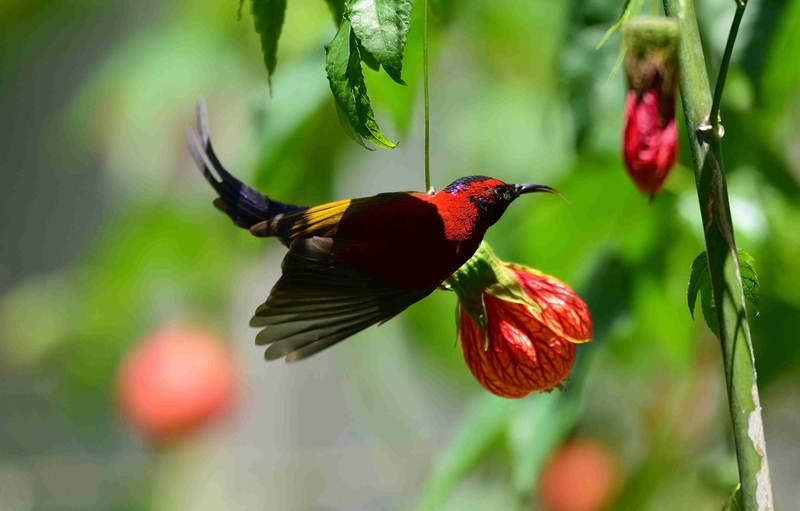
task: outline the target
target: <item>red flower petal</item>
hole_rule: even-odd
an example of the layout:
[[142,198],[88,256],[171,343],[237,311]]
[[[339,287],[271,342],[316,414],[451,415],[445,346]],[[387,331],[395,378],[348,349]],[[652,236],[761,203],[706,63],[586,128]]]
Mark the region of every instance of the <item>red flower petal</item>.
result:
[[501,397],[520,398],[532,392],[551,389],[568,376],[575,358],[575,345],[559,336],[537,317],[531,314],[531,308],[521,304],[509,302],[484,294],[487,322],[488,348],[484,343],[484,333],[462,309],[459,335],[466,362],[475,377],[484,388]]
[[664,106],[657,90],[647,90],[640,97],[634,90],[628,93],[626,101],[626,121],[623,152],[626,166],[629,174],[640,190],[646,193],[655,193],[661,188],[676,160],[678,141],[677,127],[674,116],[674,98],[671,105]]
[[528,294],[542,309],[541,314],[543,320],[551,330],[561,337],[573,342],[586,342],[591,340],[593,335],[593,324],[587,306],[568,285],[553,277],[520,265],[509,265]]

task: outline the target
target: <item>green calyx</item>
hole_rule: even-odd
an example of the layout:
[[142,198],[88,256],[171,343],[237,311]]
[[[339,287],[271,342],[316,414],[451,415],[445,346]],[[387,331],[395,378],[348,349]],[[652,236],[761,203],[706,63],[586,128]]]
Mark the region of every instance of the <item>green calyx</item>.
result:
[[624,40],[626,47],[635,51],[643,51],[658,48],[671,52],[677,52],[680,39],[680,32],[678,22],[673,18],[658,16],[640,16],[631,18],[625,29]]
[[673,97],[677,88],[678,72],[678,52],[680,40],[680,34],[678,22],[672,18],[651,16],[633,17],[627,24],[624,35],[624,43],[627,55],[626,60],[626,73],[630,87],[641,94],[648,89],[655,88],[660,89],[662,95]]
[[486,242],[482,242],[475,254],[449,278],[444,282],[445,286],[457,294],[460,304],[470,317],[477,324],[485,331],[486,327],[486,316],[483,298],[484,292],[505,301],[527,305],[533,307],[537,310],[542,310],[527,294],[509,267],[495,255],[491,248]]

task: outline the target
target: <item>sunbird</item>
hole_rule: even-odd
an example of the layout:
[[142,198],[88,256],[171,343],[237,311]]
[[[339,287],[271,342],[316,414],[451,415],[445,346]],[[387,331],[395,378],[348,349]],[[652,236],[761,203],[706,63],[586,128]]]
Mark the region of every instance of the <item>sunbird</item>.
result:
[[512,185],[486,176],[470,176],[457,179],[437,193],[401,192],[382,193],[371,197],[343,200],[311,207],[286,204],[268,197],[241,182],[223,168],[211,145],[205,106],[201,99],[197,106],[197,134],[187,125],[186,134],[191,156],[218,195],[212,204],[231,218],[235,225],[249,230],[253,236],[278,238],[289,249],[282,262],[282,274],[264,303],[258,307],[250,322],[252,327],[264,327],[256,337],[256,345],[270,345],[264,354],[267,361],[284,357],[291,362],[309,357],[377,323],[384,323],[434,291],[476,252],[488,228],[499,220],[509,205],[521,195],[538,192],[559,193],[551,187],[539,184]]

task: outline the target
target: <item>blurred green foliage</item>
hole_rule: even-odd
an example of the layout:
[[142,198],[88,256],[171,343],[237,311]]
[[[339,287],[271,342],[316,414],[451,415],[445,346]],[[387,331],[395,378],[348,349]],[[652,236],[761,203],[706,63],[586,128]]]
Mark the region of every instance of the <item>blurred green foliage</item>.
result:
[[[0,494],[21,509],[289,509],[324,508],[537,509],[540,471],[565,439],[590,436],[615,451],[624,477],[613,509],[720,509],[736,482],[718,344],[706,326],[685,311],[691,262],[702,250],[702,230],[687,151],[652,205],[629,181],[619,159],[624,77],[612,73],[619,51],[619,33],[594,50],[621,12],[623,1],[434,0],[431,27],[432,178],[437,189],[463,174],[488,174],[511,182],[536,181],[555,186],[570,202],[544,196],[516,204],[487,236],[499,257],[538,268],[571,284],[588,303],[595,323],[595,341],[581,347],[567,391],[507,402],[486,394],[472,379],[455,344],[454,297],[438,292],[385,326],[367,332],[306,363],[286,367],[264,363],[245,322],[276,279],[282,248],[239,231],[209,205],[213,194],[194,167],[183,142],[183,125],[193,122],[195,98],[207,98],[215,147],[225,165],[239,177],[280,200],[302,204],[423,186],[421,124],[421,4],[416,1],[402,67],[406,88],[364,66],[363,71],[373,108],[388,139],[401,141],[393,152],[368,153],[348,139],[338,122],[325,73],[324,47],[337,31],[324,0],[289,0],[270,99],[258,36],[247,8],[237,24],[235,2],[146,0],[16,2],[0,0],[0,122],[2,154],[0,289]],[[797,508],[800,446],[796,433],[800,358],[800,0],[749,0],[723,104],[724,152],[738,245],[752,255],[760,286],[760,316],[750,318],[778,509]],[[157,326],[176,317],[223,331],[240,354],[250,395],[228,430],[164,454],[149,451],[117,420],[113,399],[116,367],[127,350]],[[719,62],[734,7],[728,0],[699,1],[698,13],[712,71]]]

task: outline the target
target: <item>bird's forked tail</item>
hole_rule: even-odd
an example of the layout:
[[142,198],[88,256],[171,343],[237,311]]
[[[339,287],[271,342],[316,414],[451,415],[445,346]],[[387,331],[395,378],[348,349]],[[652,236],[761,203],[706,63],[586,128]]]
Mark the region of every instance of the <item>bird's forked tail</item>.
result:
[[[203,100],[199,99],[197,105],[197,134],[187,125],[186,130],[186,136],[189,148],[193,158],[200,170],[220,197],[213,201],[214,206],[228,215],[238,227],[249,229],[254,225],[269,219],[279,214],[304,210],[308,207],[292,205],[273,200],[241,182],[224,169],[214,152],[209,138],[206,108]],[[219,180],[213,175],[209,169],[213,169]]]

